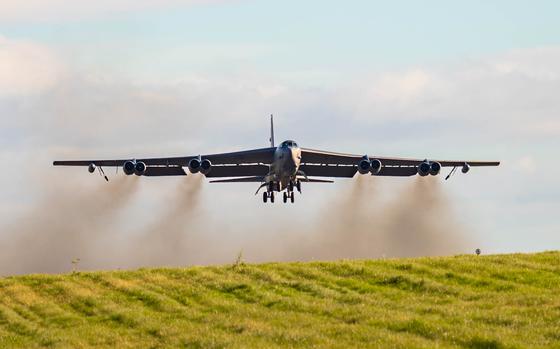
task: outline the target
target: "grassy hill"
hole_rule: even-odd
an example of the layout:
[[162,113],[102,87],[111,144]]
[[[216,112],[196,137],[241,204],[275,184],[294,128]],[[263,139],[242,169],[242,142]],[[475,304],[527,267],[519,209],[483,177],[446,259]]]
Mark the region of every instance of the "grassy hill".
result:
[[489,348],[532,347],[560,347],[560,251],[534,254],[381,260],[267,264],[206,267],[143,269],[134,271],[82,272],[64,275],[35,275],[0,278],[0,347],[65,347],[74,348],[98,346],[102,347],[269,348],[289,348],[446,347]]

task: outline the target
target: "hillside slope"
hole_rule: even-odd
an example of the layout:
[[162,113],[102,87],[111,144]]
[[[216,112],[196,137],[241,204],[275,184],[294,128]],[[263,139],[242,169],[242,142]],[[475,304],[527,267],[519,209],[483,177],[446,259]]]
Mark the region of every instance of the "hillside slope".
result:
[[505,348],[514,347],[560,347],[560,252],[545,253],[486,256],[463,256],[436,258],[298,263],[284,263],[207,267],[144,269],[134,271],[82,272],[64,275],[35,275],[0,278],[0,347],[108,347],[265,348],[300,348],[435,347]]

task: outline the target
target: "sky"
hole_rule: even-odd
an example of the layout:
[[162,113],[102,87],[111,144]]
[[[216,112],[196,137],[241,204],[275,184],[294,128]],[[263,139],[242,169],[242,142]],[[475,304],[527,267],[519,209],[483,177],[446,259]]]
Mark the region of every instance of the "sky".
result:
[[[84,170],[51,168],[52,159],[91,157],[128,157],[189,155],[267,146],[269,114],[276,114],[276,139],[294,139],[306,147],[369,155],[457,159],[501,160],[503,165],[496,169],[473,169],[467,176],[459,174],[442,185],[458,215],[478,244],[490,252],[536,251],[559,248],[560,164],[557,160],[560,143],[560,27],[557,16],[560,10],[558,1],[391,1],[253,1],[235,0],[161,1],[133,0],[84,2],[63,0],[31,0],[23,2],[0,1],[0,157],[1,162],[0,219],[6,222],[32,206],[45,186],[65,185],[61,178],[99,183]],[[256,216],[261,218],[259,229],[266,231],[267,221],[281,226],[287,214],[304,225],[307,216],[320,214],[324,201],[346,187],[338,183],[331,187],[309,188],[295,207],[263,207],[250,184],[204,188],[205,206],[213,217],[241,227]],[[162,202],[174,184],[148,180],[129,215],[130,221],[136,221]],[[384,179],[376,184],[385,187],[386,195],[402,195],[403,179]]]

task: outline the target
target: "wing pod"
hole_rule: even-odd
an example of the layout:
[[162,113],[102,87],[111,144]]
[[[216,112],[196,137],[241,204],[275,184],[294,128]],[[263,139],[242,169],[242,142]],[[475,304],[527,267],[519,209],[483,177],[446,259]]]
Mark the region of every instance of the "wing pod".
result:
[[359,161],[358,166],[358,170],[360,174],[365,174],[369,172],[370,172],[371,166],[371,164],[369,160],[367,159],[363,159]]
[[438,162],[431,162],[430,165],[430,172],[429,170],[430,175],[435,176],[439,174],[441,170],[442,167],[440,163]]
[[363,174],[372,173],[370,174],[375,175],[379,174],[382,168],[382,164],[380,160],[376,159],[374,159],[370,161],[368,156],[366,155],[359,161],[358,166],[358,173]]
[[212,164],[210,160],[206,159],[204,159],[200,164],[200,172],[205,175],[207,175],[211,170]]
[[462,167],[461,171],[465,174],[469,172],[470,168],[470,165],[469,164],[465,162]]
[[147,168],[145,163],[140,161],[141,162],[136,162],[134,170],[134,173],[138,176],[144,175],[146,171]]
[[431,168],[431,164],[427,161],[425,161],[418,165],[417,172],[419,175],[423,177],[429,175],[430,173]]
[[135,173],[136,165],[136,161],[134,160],[130,160],[123,163],[123,172],[127,175],[131,175]]
[[194,174],[199,172],[201,167],[201,160],[198,158],[194,158],[190,160],[188,164],[189,171]]
[[376,175],[380,173],[382,168],[382,163],[381,161],[377,159],[373,159],[370,163],[370,171],[372,175]]
[[96,165],[94,163],[90,163],[88,166],[88,172],[90,173],[94,173],[96,169]]

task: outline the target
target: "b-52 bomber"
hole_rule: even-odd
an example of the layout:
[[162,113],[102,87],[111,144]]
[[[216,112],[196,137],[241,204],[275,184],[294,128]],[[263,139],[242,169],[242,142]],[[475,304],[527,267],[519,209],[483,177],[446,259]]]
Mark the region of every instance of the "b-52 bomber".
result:
[[176,157],[138,158],[111,160],[90,160],[54,161],[53,166],[86,166],[91,174],[97,170],[108,180],[102,167],[121,167],[126,175],[154,177],[167,176],[187,176],[186,167],[191,174],[201,173],[213,183],[255,182],[260,184],[255,195],[263,188],[262,202],[275,202],[275,192],[283,193],[283,202],[295,202],[294,191],[302,192],[302,183],[333,183],[333,180],[324,178],[352,178],[357,173],[363,175],[403,177],[417,175],[421,176],[438,175],[444,166],[452,168],[447,180],[459,167],[462,173],[468,173],[471,167],[486,166],[498,166],[501,162],[493,161],[454,161],[427,159],[420,159],[346,154],[300,147],[295,141],[287,140],[275,147],[273,119],[271,115],[270,147],[225,153]]

